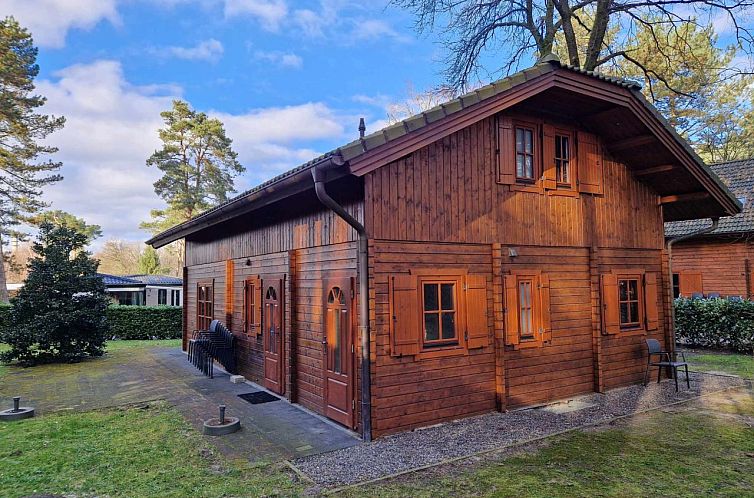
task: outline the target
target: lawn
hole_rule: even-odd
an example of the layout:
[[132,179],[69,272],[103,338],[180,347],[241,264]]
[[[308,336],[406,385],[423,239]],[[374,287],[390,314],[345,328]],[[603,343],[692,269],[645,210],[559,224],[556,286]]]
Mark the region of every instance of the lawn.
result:
[[95,411],[82,414],[54,414],[27,421],[0,425],[0,496],[9,498],[48,493],[81,495],[158,497],[287,496],[298,494],[299,488],[280,464],[254,464],[224,461],[211,450],[205,439],[191,428],[177,411],[157,403],[150,407],[121,410]]
[[[528,497],[614,496],[754,496],[754,430],[738,420],[700,414],[689,411],[676,414],[656,413],[639,417],[618,428],[596,431],[576,432],[554,439],[539,451],[521,452],[506,459],[491,459],[469,466],[447,466],[418,473],[389,482],[345,491],[342,496],[474,497],[497,496]],[[754,415],[754,406],[748,393],[749,403],[744,411],[748,415]]]
[[707,372],[722,372],[739,376],[745,378],[754,378],[754,356],[750,355],[736,354],[708,353],[687,353],[687,358],[692,370]]

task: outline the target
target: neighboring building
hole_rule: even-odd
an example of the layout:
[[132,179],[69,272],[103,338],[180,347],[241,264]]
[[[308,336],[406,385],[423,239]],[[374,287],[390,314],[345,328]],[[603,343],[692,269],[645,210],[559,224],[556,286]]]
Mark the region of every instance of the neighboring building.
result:
[[225,321],[239,340],[238,359],[241,373],[291,400],[364,434],[366,439],[486,412],[534,405],[641,381],[646,363],[645,339],[652,336],[669,348],[671,302],[662,222],[738,214],[737,201],[631,83],[548,61],[362,138],[300,166],[149,240],[157,248],[184,237],[186,244],[184,341],[215,318]]
[[[754,158],[715,164],[709,166],[721,179],[744,206],[742,212],[733,216],[721,218],[717,229],[707,234],[679,242],[673,246],[672,252],[674,280],[674,295],[689,297],[696,295],[707,295],[733,296],[751,299],[754,292],[752,278],[754,259],[754,205]],[[692,233],[709,226],[711,220],[690,220],[666,223],[665,232],[668,239]]]
[[108,294],[116,304],[127,305],[140,305],[155,306],[159,305],[182,306],[183,287],[182,278],[158,275],[132,275],[120,276],[105,274],[99,274],[103,279]]

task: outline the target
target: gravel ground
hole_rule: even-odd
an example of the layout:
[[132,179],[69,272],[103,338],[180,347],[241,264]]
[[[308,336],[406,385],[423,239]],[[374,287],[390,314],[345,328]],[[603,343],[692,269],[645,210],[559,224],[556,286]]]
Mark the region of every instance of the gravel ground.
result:
[[738,385],[745,385],[740,378],[691,373],[691,391],[685,390],[676,393],[672,381],[665,381],[660,384],[650,383],[648,387],[638,385],[612,390],[604,394],[588,394],[574,399],[570,404],[586,405],[586,408],[570,411],[566,403],[505,413],[492,413],[381,438],[371,443],[295,460],[294,464],[320,486],[332,487],[356,483],[381,477],[454,458],[503,447],[515,443],[577,427],[609,420],[616,417],[660,406]]

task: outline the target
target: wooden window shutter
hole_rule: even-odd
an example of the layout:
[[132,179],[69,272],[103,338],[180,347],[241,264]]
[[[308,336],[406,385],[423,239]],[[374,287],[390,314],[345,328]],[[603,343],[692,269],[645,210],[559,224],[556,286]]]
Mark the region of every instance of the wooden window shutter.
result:
[[243,329],[244,333],[248,334],[250,333],[251,323],[252,318],[249,314],[248,309],[249,305],[248,300],[250,289],[250,284],[248,281],[244,281],[243,290],[243,310],[242,308],[243,316]]
[[498,183],[505,184],[514,184],[516,178],[515,155],[515,139],[513,126],[511,118],[503,116],[498,117]]
[[646,326],[646,330],[650,331],[657,330],[659,321],[658,310],[658,294],[657,277],[656,273],[646,273],[644,279],[645,312]]
[[577,151],[578,179],[579,191],[585,193],[599,194],[602,193],[603,176],[603,161],[598,137],[596,135],[579,131],[577,137]]
[[698,272],[681,272],[679,275],[679,292],[684,297],[690,297],[695,293],[703,293],[703,283],[702,274]]
[[613,274],[603,274],[601,277],[602,304],[603,310],[602,309],[603,331],[604,334],[617,334],[620,330],[620,314],[618,296],[618,284],[617,277]]
[[467,339],[467,345],[468,349],[485,347],[489,345],[489,326],[487,308],[487,283],[485,275],[468,275],[466,278],[466,294],[465,305],[466,309]]
[[260,333],[261,329],[260,327],[262,314],[263,300],[261,280],[258,277],[244,280],[244,329],[247,334]]
[[540,305],[541,307],[540,318],[541,316],[542,340],[549,343],[552,339],[552,332],[550,308],[550,284],[549,277],[546,273],[539,276]]
[[557,188],[557,182],[555,160],[555,130],[553,126],[548,124],[543,124],[543,185],[545,189],[553,189]]
[[419,319],[420,312],[417,285],[417,279],[415,275],[395,275],[390,278],[390,286],[391,340],[392,346],[391,355],[398,356],[419,354],[421,347],[421,337],[422,329]]
[[520,341],[518,309],[518,298],[517,279],[515,275],[506,275],[504,279],[505,289],[505,341],[506,345],[518,345]]

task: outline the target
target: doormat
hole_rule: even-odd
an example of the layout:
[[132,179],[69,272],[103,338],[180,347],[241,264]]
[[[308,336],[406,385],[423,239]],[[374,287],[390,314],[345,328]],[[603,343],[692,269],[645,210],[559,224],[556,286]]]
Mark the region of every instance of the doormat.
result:
[[253,404],[259,404],[271,402],[280,400],[281,399],[264,391],[260,391],[258,392],[248,393],[237,395],[241,398]]

